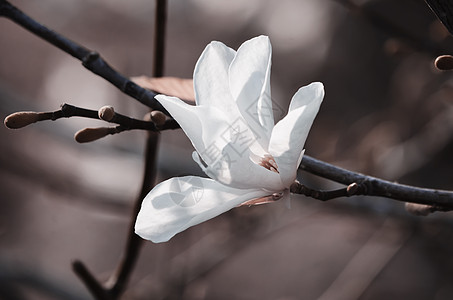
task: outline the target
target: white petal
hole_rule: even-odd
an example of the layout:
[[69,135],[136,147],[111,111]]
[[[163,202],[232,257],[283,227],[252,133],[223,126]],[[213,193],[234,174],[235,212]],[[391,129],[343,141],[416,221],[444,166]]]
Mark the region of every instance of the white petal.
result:
[[189,105],[177,98],[163,95],[157,95],[156,98],[179,124],[188,137],[191,141],[194,147],[201,156],[204,161],[209,164],[214,160],[218,158],[216,152],[220,151],[230,142],[225,134],[228,131],[230,120],[224,113],[215,107],[211,106],[195,106]]
[[269,153],[274,157],[279,169],[282,182],[285,187],[289,187],[296,177],[297,168],[301,158],[304,145],[310,129],[319,109],[324,96],[324,89],[322,83],[315,82],[298,90],[291,101],[289,113],[280,121],[276,124],[273,130],[269,147]]
[[324,89],[324,85],[320,82],[313,82],[310,84],[300,88],[293,97],[290,103],[289,112],[303,106],[308,105],[318,105],[318,109],[324,97],[325,92]]
[[211,105],[229,111],[229,106],[233,105],[236,106],[230,92],[228,74],[229,67],[236,53],[237,52],[220,42],[212,41],[205,49],[198,60],[194,70],[193,79],[194,77],[194,88],[196,101],[197,105]]
[[210,219],[237,206],[242,203],[251,199],[268,195],[269,193],[262,190],[250,190],[234,189],[220,184],[210,179],[191,176],[172,178],[157,185],[144,199],[135,224],[135,232],[143,238],[156,242],[163,242],[167,241],[176,234],[190,227]]
[[[168,111],[180,125],[207,166],[204,170],[208,176],[226,185],[237,188],[265,188],[273,191],[277,191],[283,188],[278,174],[270,171],[254,163],[250,157],[254,155],[249,149],[256,141],[254,136],[245,121],[241,118],[231,120],[220,110],[214,107],[208,106],[191,106],[174,97],[159,95],[155,97]],[[203,165],[196,160],[201,167]]]
[[272,51],[270,42],[268,36],[260,36],[244,42],[238,50],[231,64],[229,72],[229,82],[232,96],[236,100],[239,110],[256,135],[258,141],[264,149],[267,149],[274,122],[271,97],[270,86],[271,57]]
[[232,187],[245,189],[250,188],[262,188],[274,192],[282,190],[285,188],[282,184],[279,174],[271,171],[255,163],[249,155],[240,155],[235,152],[230,150],[233,148],[228,145],[222,152],[222,159],[210,165],[204,170],[207,175],[216,180],[224,184]]

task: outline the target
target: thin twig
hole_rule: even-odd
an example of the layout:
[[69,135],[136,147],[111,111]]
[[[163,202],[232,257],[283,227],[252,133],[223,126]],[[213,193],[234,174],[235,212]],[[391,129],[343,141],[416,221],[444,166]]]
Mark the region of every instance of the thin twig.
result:
[[431,9],[436,15],[442,23],[448,30],[453,36],[453,4],[451,1],[431,0],[425,0],[425,1]]
[[0,0],[0,15],[9,19],[67,53],[81,61],[84,66],[91,71],[107,80],[123,92],[147,106],[153,109],[162,111],[168,115],[168,113],[158,101],[154,99],[156,93],[145,89],[139,86],[115,70],[96,52],[92,51],[77,43],[42,25],[5,0]]
[[[143,180],[141,190],[135,202],[130,224],[127,244],[124,258],[118,267],[116,272],[112,276],[110,280],[113,284],[111,290],[119,294],[125,289],[128,279],[138,257],[141,246],[143,242],[142,238],[135,234],[135,221],[141,206],[143,200],[155,184],[156,176],[156,170],[157,148],[159,137],[160,136],[150,131],[148,134],[145,152],[145,164]],[[155,21],[154,43],[153,70],[153,77],[161,77],[164,71],[166,22],[167,14],[167,0],[156,0]]]
[[141,189],[139,194],[135,201],[133,210],[131,215],[131,219],[129,227],[127,242],[126,243],[124,256],[113,275],[109,278],[108,285],[113,294],[119,297],[125,289],[130,275],[136,263],[143,240],[135,234],[135,221],[141,206],[142,201],[155,184],[156,174],[156,164],[159,136],[158,134],[149,131],[146,147],[144,175]]
[[105,285],[98,282],[85,265],[80,261],[73,262],[73,270],[82,281],[94,297],[98,300],[116,300],[122,295],[126,288],[131,273],[136,263],[143,240],[135,234],[134,226],[136,217],[141,206],[142,200],[154,185],[156,176],[156,162],[159,134],[153,132],[149,132],[149,137],[147,138],[144,174],[141,190],[135,202],[131,217],[127,240],[123,257],[119,264]]
[[83,281],[85,285],[92,294],[97,300],[109,300],[114,299],[110,297],[109,292],[102,287],[102,286],[90,272],[84,264],[80,261],[77,260],[72,263],[73,270]]
[[[108,281],[105,288],[99,283],[94,278],[88,271],[86,267],[80,262],[74,263],[74,269],[90,291],[98,300],[111,299],[118,299],[125,289],[129,278],[138,257],[143,240],[135,234],[135,220],[141,206],[141,202],[154,185],[156,176],[156,160],[159,135],[153,132],[149,132],[147,139],[145,155],[145,164],[143,180],[141,190],[134,204],[124,256],[117,268]],[[159,62],[157,67],[154,65],[153,74],[154,77],[162,76],[163,72],[164,51],[166,16],[166,0],[157,0],[156,5],[156,12],[155,43],[160,45],[155,45],[154,62]]]
[[344,188],[334,190],[324,191],[310,188],[296,181],[291,185],[290,190],[291,193],[300,194],[322,201],[326,201],[334,199],[341,197],[347,197],[359,195],[366,193],[366,187],[362,185],[356,184],[358,183],[353,183]]
[[120,131],[139,129],[143,130],[156,131],[179,128],[179,126],[174,119],[168,119],[162,124],[158,126],[153,122],[136,119],[118,113],[113,111],[111,107],[111,115],[108,119],[99,117],[99,111],[83,108],[68,104],[63,104],[59,110],[51,112],[17,112],[12,114],[5,118],[5,125],[9,128],[14,129],[21,128],[36,122],[50,120],[54,121],[61,118],[80,117],[103,120],[112,123],[121,125]]
[[167,0],[156,0],[155,26],[154,43],[153,70],[152,71],[153,77],[162,77],[164,73],[164,69],[165,45],[166,26],[167,18]]

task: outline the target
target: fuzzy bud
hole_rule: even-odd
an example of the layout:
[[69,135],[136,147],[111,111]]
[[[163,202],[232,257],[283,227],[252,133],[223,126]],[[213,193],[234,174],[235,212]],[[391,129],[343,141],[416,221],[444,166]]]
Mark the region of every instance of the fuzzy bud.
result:
[[99,109],[98,114],[99,118],[103,120],[108,122],[112,120],[115,114],[114,108],[111,106],[104,106]]
[[157,126],[160,126],[164,124],[166,120],[166,118],[165,114],[160,111],[154,110],[156,111],[152,111],[150,114],[151,121]]
[[77,131],[74,136],[75,140],[79,143],[86,143],[91,142],[111,134],[117,133],[117,131],[115,127],[102,127],[98,128],[87,128]]
[[34,112],[16,112],[6,117],[4,121],[5,126],[11,129],[18,129],[26,126],[41,120],[42,119],[40,113]]
[[421,204],[405,202],[405,209],[410,213],[417,216],[426,216],[435,211],[433,207],[430,205]]
[[453,68],[453,56],[449,55],[443,55],[438,57],[437,57],[434,63],[437,69],[445,71],[452,70]]

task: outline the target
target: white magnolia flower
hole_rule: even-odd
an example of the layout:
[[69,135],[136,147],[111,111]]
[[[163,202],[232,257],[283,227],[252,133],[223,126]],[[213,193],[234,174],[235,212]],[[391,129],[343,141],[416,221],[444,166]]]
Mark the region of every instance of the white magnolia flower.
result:
[[212,218],[249,200],[273,195],[274,198],[289,197],[289,188],[296,178],[296,173],[304,152],[303,147],[313,121],[318,111],[324,95],[324,89],[322,83],[317,82],[301,88],[296,92],[291,101],[288,114],[275,125],[270,94],[271,44],[267,36],[259,36],[243,43],[237,52],[219,42],[211,42],[206,48],[197,62],[193,76],[196,101],[196,106],[189,105],[177,98],[161,95],[155,97],[163,105],[179,124],[191,141],[195,149],[193,158],[210,178],[191,176],[172,178],[157,185],[145,198],[137,218],[135,230],[138,235],[154,242],[162,242],[167,241],[176,234],[190,227]]

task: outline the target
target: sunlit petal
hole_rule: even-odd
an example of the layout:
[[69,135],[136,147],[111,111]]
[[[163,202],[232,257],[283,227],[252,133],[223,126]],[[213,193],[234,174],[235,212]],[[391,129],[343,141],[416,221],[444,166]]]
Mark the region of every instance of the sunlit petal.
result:
[[194,80],[194,88],[196,101],[197,105],[208,105],[216,107],[228,112],[233,109],[236,115],[240,115],[238,111],[230,92],[228,75],[229,67],[236,53],[237,52],[220,42],[213,41],[205,48],[195,67],[193,76]]
[[242,203],[251,199],[261,197],[269,194],[262,190],[240,189],[236,189],[228,187],[209,179],[198,177],[188,176],[186,177],[179,177],[170,179],[159,184],[147,195],[143,202],[135,224],[135,232],[143,238],[156,242],[163,242],[167,241],[176,234],[190,227],[210,219],[237,206]]
[[[183,130],[191,141],[195,149],[207,167],[202,168],[205,173],[212,178],[224,184],[237,188],[258,188],[263,187],[274,190],[281,188],[281,182],[278,175],[256,164],[251,158],[255,154],[251,152],[250,147],[256,142],[255,138],[247,124],[241,117],[235,120],[230,119],[220,110],[211,106],[192,106],[185,103],[178,98],[161,95],[155,97],[169,112],[180,125]],[[202,161],[194,160],[201,166],[203,165]]]
[[236,102],[241,113],[256,135],[258,141],[264,149],[267,149],[270,137],[274,123],[271,98],[270,83],[271,57],[272,51],[270,42],[268,36],[260,36],[244,42],[238,50],[231,64],[229,72],[229,78],[231,93]]
[[321,82],[313,82],[310,84],[300,88],[293,97],[290,103],[289,112],[303,106],[307,105],[311,105],[318,106],[318,110],[325,95],[324,86]]
[[227,145],[221,152],[222,159],[210,164],[204,171],[210,177],[226,185],[237,188],[242,188],[246,189],[251,188],[263,188],[272,191],[278,191],[284,188],[280,179],[280,175],[261,166],[253,161],[249,154],[244,153],[240,154],[233,150],[232,149],[232,145]]
[[221,111],[213,106],[192,106],[187,104],[175,97],[171,97],[159,94],[156,98],[179,124],[192,143],[194,147],[200,155],[207,165],[213,160],[218,158],[217,152],[221,151],[230,141],[225,134],[229,129],[230,119]]
[[177,233],[216,216],[242,203],[251,204],[263,203],[270,199],[282,198],[289,203],[289,188],[296,178],[296,172],[304,153],[303,147],[311,126],[318,111],[324,96],[324,89],[322,83],[313,83],[300,89],[292,99],[287,116],[274,126],[273,112],[270,91],[271,47],[268,37],[260,36],[244,43],[236,52],[219,42],[213,42],[207,46],[197,63],[194,73],[194,87],[197,106],[191,106],[174,97],[159,95],[155,97],[179,124],[190,140],[196,151],[191,155],[201,168],[211,179],[190,176],[170,179],[156,186],[144,200],[136,224],[136,233],[142,237],[157,242],[167,241]]
[[324,96],[324,89],[322,84],[317,82],[301,88],[296,93],[291,101],[289,113],[280,121],[276,124],[273,130],[269,147],[269,152],[275,159],[279,168],[281,178],[285,187],[289,187],[296,177],[297,168],[300,161],[305,142],[312,124],[316,116]]

